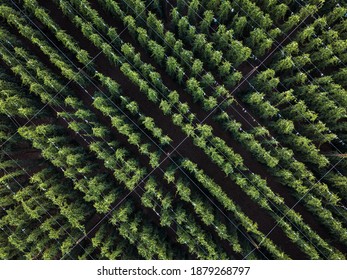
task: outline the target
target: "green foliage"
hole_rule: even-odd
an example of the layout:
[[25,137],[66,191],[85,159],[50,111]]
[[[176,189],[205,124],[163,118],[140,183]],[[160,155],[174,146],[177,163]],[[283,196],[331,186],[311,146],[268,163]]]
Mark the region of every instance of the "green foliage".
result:
[[[16,9],[5,1],[0,5],[0,57],[2,68],[0,72],[0,137],[2,141],[0,187],[0,259],[231,259],[245,257],[255,259],[289,259],[288,252],[299,252],[309,259],[346,259],[339,249],[347,244],[344,201],[347,197],[345,168],[347,103],[346,94],[346,7],[321,0],[312,0],[302,4],[292,1],[210,0],[176,1],[157,1],[131,0],[123,1],[101,0],[95,5],[86,0],[54,1],[55,12],[35,0],[23,0],[16,4]],[[270,234],[263,230],[272,223],[279,229]],[[294,208],[292,202],[299,200],[301,208]]]

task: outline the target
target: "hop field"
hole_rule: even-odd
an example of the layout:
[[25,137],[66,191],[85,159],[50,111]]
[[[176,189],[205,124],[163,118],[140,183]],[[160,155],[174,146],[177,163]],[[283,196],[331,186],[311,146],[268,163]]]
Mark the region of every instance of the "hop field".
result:
[[0,146],[0,259],[337,259],[345,259],[347,254],[347,4],[341,0],[118,0],[0,0]]

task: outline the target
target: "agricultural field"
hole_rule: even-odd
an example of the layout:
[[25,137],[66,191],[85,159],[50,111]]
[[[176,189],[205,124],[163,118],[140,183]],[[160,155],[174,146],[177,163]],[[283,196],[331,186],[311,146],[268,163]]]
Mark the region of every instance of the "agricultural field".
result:
[[347,254],[347,3],[342,0],[33,0],[0,0],[0,230],[0,259],[249,259],[345,259]]

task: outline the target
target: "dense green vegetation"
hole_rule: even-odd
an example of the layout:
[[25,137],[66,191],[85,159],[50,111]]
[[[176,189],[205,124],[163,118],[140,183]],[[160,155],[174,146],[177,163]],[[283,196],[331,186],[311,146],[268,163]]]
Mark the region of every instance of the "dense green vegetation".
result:
[[0,0],[0,146],[0,259],[346,259],[347,253],[347,7],[345,1],[303,0],[174,0],[170,1],[146,0]]

